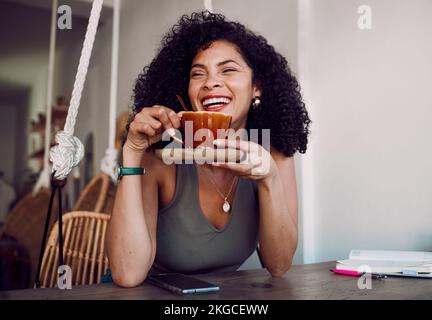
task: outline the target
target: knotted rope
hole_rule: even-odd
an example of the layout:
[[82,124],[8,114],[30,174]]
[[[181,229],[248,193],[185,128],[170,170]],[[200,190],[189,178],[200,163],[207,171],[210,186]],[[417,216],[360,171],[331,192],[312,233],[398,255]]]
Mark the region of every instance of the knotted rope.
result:
[[49,225],[50,217],[54,199],[56,192],[58,195],[58,207],[59,212],[58,217],[59,236],[58,240],[59,252],[59,267],[63,265],[62,210],[62,195],[61,190],[66,183],[66,177],[84,156],[84,146],[78,138],[73,136],[75,124],[82,92],[86,77],[89,63],[102,7],[103,0],[94,0],[82,50],[77,73],[73,89],[70,105],[65,123],[64,130],[57,133],[55,139],[57,145],[50,149],[50,159],[53,164],[51,181],[52,191],[48,208],[43,237],[41,243],[40,253],[35,278],[35,285],[38,289],[41,285],[39,278]]
[[79,63],[78,69],[75,80],[71,99],[65,124],[63,131],[57,132],[55,140],[57,145],[51,148],[50,155],[50,159],[53,164],[52,172],[57,180],[64,180],[74,167],[80,162],[84,155],[84,147],[80,140],[73,135],[80,102],[92,51],[103,2],[103,0],[94,0],[87,29]]

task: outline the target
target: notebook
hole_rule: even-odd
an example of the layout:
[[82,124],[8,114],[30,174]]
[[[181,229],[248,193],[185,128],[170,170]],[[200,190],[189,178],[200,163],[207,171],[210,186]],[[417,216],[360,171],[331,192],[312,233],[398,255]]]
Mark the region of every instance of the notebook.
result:
[[[391,276],[400,276],[417,277],[432,278],[432,252],[410,251],[394,251],[372,250],[351,250],[348,260],[338,260],[336,264],[336,269],[358,272],[370,272],[378,274],[383,274]],[[366,271],[368,267],[371,271]]]

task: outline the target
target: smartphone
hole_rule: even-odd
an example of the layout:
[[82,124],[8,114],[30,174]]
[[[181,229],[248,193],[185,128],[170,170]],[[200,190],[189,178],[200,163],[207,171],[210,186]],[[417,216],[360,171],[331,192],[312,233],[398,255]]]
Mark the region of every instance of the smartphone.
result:
[[208,293],[220,291],[220,287],[214,284],[205,281],[181,274],[157,274],[148,276],[147,282],[154,285],[168,290],[175,293],[183,295],[189,294],[204,293]]

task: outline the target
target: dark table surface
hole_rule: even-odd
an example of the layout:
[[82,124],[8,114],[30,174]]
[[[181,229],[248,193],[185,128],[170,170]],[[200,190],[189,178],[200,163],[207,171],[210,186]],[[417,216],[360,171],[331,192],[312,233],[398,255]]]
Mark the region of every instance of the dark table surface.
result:
[[432,299],[432,279],[426,279],[391,277],[383,280],[371,279],[372,289],[359,289],[358,284],[359,278],[334,274],[328,270],[336,265],[334,261],[330,262],[294,266],[281,278],[272,278],[265,269],[249,270],[216,274],[196,275],[195,277],[220,285],[220,291],[215,293],[185,296],[181,296],[145,283],[137,288],[121,288],[113,284],[105,284],[90,286],[75,286],[70,290],[48,289],[32,289],[8,291],[0,291],[0,299],[105,299],[124,299],[191,300],[195,299],[222,300],[263,300],[270,299],[274,300],[297,299],[426,299]]

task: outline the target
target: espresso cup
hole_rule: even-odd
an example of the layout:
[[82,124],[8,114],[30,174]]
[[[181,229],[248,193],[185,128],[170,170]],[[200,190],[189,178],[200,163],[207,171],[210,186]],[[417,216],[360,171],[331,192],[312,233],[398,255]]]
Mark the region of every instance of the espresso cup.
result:
[[183,139],[186,148],[213,147],[213,141],[216,139],[223,139],[227,137],[227,131],[230,126],[232,118],[231,116],[219,112],[197,111],[187,111],[182,113],[181,123]]

